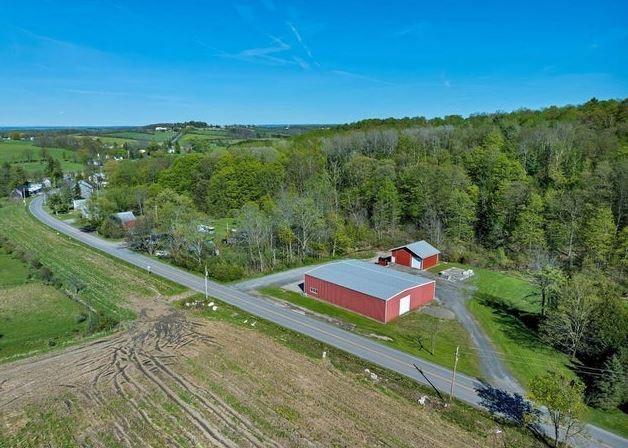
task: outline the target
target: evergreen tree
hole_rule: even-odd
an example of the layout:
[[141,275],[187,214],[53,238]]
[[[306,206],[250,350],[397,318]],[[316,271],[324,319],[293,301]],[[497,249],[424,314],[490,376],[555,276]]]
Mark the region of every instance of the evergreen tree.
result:
[[601,409],[608,410],[616,408],[622,403],[626,384],[626,375],[619,357],[615,354],[606,360],[603,366],[604,371],[595,384],[593,395],[591,402],[593,406]]

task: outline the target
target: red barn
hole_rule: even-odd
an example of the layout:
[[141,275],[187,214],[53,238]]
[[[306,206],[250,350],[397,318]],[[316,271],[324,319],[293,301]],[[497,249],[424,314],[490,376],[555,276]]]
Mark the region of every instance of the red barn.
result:
[[435,293],[435,282],[430,279],[397,271],[374,264],[355,260],[347,260],[321,266],[306,273],[304,280],[304,291],[308,296],[322,300],[382,322],[386,323],[405,313],[417,308],[434,299]]
[[135,224],[136,218],[132,211],[126,211],[124,212],[120,212],[113,215],[114,219],[125,229],[123,230],[128,230],[132,228]]
[[398,264],[417,269],[428,269],[438,264],[440,260],[440,251],[425,241],[422,240],[403,246],[398,247],[391,250],[392,254],[391,261]]

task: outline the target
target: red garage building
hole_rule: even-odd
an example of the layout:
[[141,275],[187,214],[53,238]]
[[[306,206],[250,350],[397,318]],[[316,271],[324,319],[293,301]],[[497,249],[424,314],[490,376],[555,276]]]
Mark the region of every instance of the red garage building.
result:
[[395,248],[391,250],[392,254],[391,261],[398,264],[413,268],[425,270],[438,264],[440,260],[440,251],[425,241],[423,240]]
[[435,293],[435,282],[430,279],[397,271],[377,265],[355,260],[348,260],[329,264],[314,269],[305,274],[304,285],[304,290],[307,295],[355,312],[385,323],[409,311],[417,308],[434,299]]

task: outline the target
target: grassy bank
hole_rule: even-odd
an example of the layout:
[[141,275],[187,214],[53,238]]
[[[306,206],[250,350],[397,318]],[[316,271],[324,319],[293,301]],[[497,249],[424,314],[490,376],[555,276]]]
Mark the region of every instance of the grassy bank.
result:
[[[320,314],[325,315],[354,326],[354,331],[367,336],[372,335],[382,336],[389,339],[381,339],[381,342],[403,351],[407,352],[435,363],[452,368],[454,360],[453,352],[458,344],[464,353],[473,353],[472,344],[464,328],[456,320],[440,320],[417,311],[405,314],[391,322],[384,324],[332,305],[303,295],[276,287],[266,287],[261,289],[263,293],[294,304]],[[478,359],[474,354],[461,357],[459,364],[459,370],[473,376],[479,376],[480,372]],[[434,353],[431,353],[431,333],[436,333]]]

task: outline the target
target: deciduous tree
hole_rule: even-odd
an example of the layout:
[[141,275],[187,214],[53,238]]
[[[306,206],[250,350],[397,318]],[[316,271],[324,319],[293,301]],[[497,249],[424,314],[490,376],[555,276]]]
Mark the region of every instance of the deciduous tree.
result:
[[582,399],[584,387],[577,379],[567,377],[562,374],[551,371],[543,375],[533,378],[529,385],[529,397],[536,403],[546,407],[551,422],[554,429],[553,444],[557,448],[561,443],[565,444],[574,436],[583,430],[580,421],[584,414],[585,408]]

